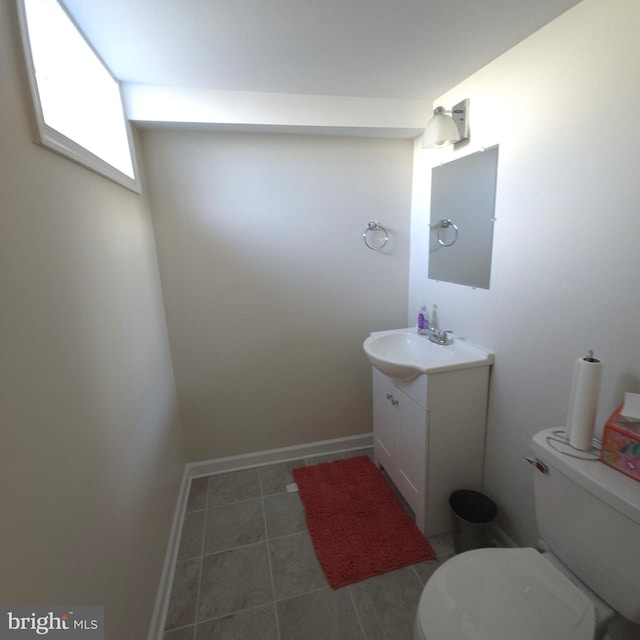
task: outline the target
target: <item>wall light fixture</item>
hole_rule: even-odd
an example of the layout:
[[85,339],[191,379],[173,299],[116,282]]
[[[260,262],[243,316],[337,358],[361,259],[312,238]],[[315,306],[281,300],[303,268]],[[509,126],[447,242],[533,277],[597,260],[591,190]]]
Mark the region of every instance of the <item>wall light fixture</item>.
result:
[[467,119],[468,112],[469,100],[465,99],[457,104],[449,111],[445,110],[443,106],[438,106],[434,111],[434,115],[427,125],[423,137],[423,148],[436,148],[441,147],[447,144],[453,144],[469,137],[468,118]]

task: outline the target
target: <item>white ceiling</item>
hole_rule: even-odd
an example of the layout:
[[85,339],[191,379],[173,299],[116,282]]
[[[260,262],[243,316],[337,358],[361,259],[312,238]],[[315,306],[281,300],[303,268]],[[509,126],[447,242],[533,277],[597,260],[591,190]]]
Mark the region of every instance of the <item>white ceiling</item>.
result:
[[115,75],[124,82],[233,91],[248,91],[431,101],[572,6],[580,0],[62,0],[66,7]]

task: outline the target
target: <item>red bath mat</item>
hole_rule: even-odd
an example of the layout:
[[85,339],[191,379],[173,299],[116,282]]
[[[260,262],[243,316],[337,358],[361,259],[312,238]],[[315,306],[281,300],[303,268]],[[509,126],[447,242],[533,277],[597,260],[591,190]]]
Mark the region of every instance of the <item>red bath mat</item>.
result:
[[318,559],[331,586],[335,589],[380,574],[415,563],[435,559],[435,552],[404,510],[375,464],[366,455],[294,469],[293,473],[305,510],[308,527]]

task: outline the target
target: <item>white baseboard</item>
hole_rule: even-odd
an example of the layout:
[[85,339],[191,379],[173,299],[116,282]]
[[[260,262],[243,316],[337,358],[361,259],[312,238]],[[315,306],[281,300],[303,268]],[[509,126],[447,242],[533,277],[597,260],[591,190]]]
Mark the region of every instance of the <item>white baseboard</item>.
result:
[[322,441],[253,453],[195,462],[185,465],[190,478],[198,477],[270,464],[294,460],[364,448],[369,448],[373,446],[373,437],[370,433],[361,435]]
[[185,515],[191,480],[185,468],[176,502],[162,571],[148,635],[148,640],[162,640],[169,603],[181,533],[181,526]]
[[162,640],[169,603],[181,533],[181,525],[185,515],[191,482],[193,478],[277,463],[373,447],[373,437],[371,433],[361,435],[322,441],[253,453],[195,462],[186,464],[177,500],[159,586],[147,640]]

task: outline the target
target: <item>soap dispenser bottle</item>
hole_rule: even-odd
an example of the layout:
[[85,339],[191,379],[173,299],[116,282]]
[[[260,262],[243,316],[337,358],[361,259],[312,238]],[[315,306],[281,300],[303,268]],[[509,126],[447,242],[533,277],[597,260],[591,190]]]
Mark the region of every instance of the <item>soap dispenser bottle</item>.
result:
[[431,325],[430,323],[431,328],[435,330],[439,329],[439,322],[437,310],[437,305],[434,304],[432,310],[431,321]]
[[423,303],[419,311],[418,316],[418,334],[424,335],[428,333],[429,329],[429,316],[427,306]]

